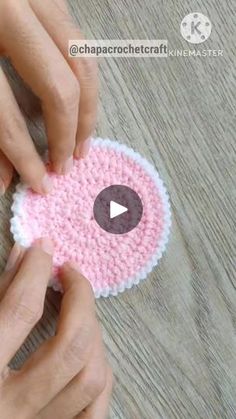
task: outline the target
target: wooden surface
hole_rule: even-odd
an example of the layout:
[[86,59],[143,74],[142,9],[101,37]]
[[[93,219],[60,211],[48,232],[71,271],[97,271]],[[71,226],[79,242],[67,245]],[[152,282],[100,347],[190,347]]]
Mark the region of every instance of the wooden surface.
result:
[[[181,38],[179,25],[183,17],[190,12],[200,11],[209,17],[213,25],[212,36],[198,49],[224,49],[224,57],[171,57],[164,59],[104,59],[100,61],[100,111],[97,133],[102,136],[113,138],[132,146],[156,166],[164,180],[170,193],[173,212],[173,228],[168,251],[157,269],[140,286],[114,298],[97,301],[97,309],[104,331],[104,337],[116,379],[110,418],[129,419],[199,419],[236,419],[236,283],[235,272],[236,250],[236,189],[235,94],[236,90],[235,67],[235,24],[236,6],[234,0],[191,1],[162,0],[101,0],[71,1],[73,12],[87,37],[101,39],[131,38],[168,39],[170,48],[189,49],[194,47]],[[49,290],[43,319],[14,360],[13,365],[20,365],[32,350],[54,330],[59,297]],[[1,253],[0,262],[3,268],[11,242],[9,227],[11,190],[1,201],[0,212]],[[41,121],[31,122],[31,131],[35,137],[43,137]]]

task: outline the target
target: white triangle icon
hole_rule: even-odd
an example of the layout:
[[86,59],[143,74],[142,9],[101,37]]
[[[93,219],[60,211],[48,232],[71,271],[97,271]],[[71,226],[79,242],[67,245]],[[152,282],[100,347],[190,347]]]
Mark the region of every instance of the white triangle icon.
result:
[[128,208],[125,207],[119,204],[114,201],[110,201],[110,217],[111,219],[116,217],[128,211]]

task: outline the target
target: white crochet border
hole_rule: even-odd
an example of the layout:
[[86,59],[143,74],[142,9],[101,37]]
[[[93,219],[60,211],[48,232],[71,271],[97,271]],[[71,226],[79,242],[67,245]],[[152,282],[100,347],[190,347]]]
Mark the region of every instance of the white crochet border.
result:
[[[156,250],[146,265],[132,277],[128,278],[118,285],[103,287],[105,288],[94,289],[94,293],[96,298],[102,297],[115,296],[126,289],[130,289],[133,285],[137,285],[140,281],[145,279],[147,276],[158,263],[166,249],[167,244],[169,239],[171,223],[171,213],[169,199],[166,189],[158,173],[150,163],[138,153],[131,148],[110,139],[97,138],[92,140],[92,147],[103,147],[115,150],[128,156],[141,166],[152,179],[157,187],[160,196],[162,201],[164,212],[164,226],[161,238],[158,242]],[[16,186],[16,191],[13,195],[13,203],[11,208],[13,213],[13,216],[10,221],[11,225],[10,229],[15,241],[26,248],[29,247],[30,243],[29,239],[21,224],[21,218],[23,214],[23,203],[28,187],[27,185],[21,183]],[[50,285],[56,290],[59,290],[58,284],[52,281]]]

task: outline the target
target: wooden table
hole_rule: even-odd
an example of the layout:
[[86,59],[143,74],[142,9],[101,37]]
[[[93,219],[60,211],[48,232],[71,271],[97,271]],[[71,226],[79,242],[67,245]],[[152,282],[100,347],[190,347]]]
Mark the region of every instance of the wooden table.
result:
[[[235,98],[235,22],[236,6],[233,0],[194,2],[193,8],[187,0],[144,1],[134,0],[71,1],[72,10],[87,37],[101,39],[107,38],[168,39],[170,49],[194,49],[193,45],[186,42],[180,35],[179,26],[183,17],[190,12],[198,10],[207,15],[213,24],[212,36],[196,49],[223,49],[223,57],[189,57],[100,59],[100,111],[97,132],[99,136],[113,138],[132,146],[156,166],[164,180],[170,193],[173,213],[173,225],[170,245],[167,253],[159,265],[144,283],[115,298],[102,299],[97,302],[98,315],[103,326],[105,340],[116,379],[110,418],[131,419],[194,419],[236,419],[236,281],[235,277],[236,245],[236,185]],[[44,317],[14,359],[13,365],[20,365],[33,349],[54,331],[59,297],[50,290],[47,297]],[[12,240],[8,231],[13,187],[1,201],[0,224],[1,242],[0,263],[3,268]],[[31,97],[28,105],[18,87],[13,72],[9,70],[26,114],[30,116],[36,105]],[[32,135],[38,138],[44,135],[40,119],[29,123]]]

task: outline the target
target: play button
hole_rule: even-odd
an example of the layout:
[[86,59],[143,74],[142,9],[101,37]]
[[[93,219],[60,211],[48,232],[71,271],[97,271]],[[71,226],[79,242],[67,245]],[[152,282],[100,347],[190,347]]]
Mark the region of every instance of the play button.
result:
[[128,208],[125,207],[113,201],[111,201],[110,204],[110,217],[111,219],[116,217],[128,211]]
[[139,223],[142,217],[143,212],[143,208],[141,200],[138,194],[132,189],[123,185],[111,185],[100,192],[95,200],[93,209],[94,217],[99,226],[108,233],[117,234],[123,234],[127,233],[136,227]]

